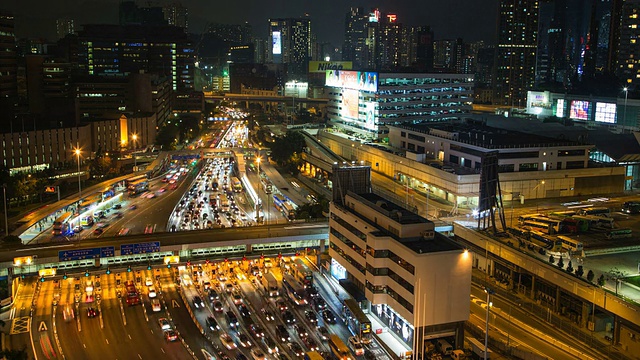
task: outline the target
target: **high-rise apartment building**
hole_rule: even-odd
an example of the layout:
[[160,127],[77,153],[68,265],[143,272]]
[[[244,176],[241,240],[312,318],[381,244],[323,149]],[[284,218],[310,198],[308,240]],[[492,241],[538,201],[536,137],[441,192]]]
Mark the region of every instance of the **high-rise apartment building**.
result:
[[194,89],[194,51],[187,35],[181,28],[170,26],[152,26],[130,25],[125,26],[111,25],[93,25],[84,25],[83,30],[78,33],[79,48],[78,55],[78,62],[82,70],[89,75],[112,76],[121,76],[142,71],[169,77],[173,91],[190,91]]
[[434,56],[433,51],[434,33],[429,26],[414,26],[410,27],[404,27],[403,30],[401,56],[401,67],[412,67],[420,71],[424,71],[425,72],[433,70],[433,60]]
[[311,30],[311,20],[307,17],[303,18],[269,19],[269,49],[267,55],[267,61],[271,63],[282,64],[287,64],[288,80],[295,80],[306,79],[309,61],[312,53]]
[[538,32],[538,0],[501,0],[499,6],[498,31],[498,41],[495,68],[494,97],[495,104],[515,106],[526,103],[527,91],[533,88],[535,80],[536,56]]
[[155,6],[139,7],[135,1],[122,1],[119,5],[119,25],[153,25],[155,26],[168,25],[167,21],[165,18],[163,7]]
[[164,17],[168,24],[174,26],[184,28],[186,32],[188,28],[188,9],[179,2],[174,2],[163,7],[163,11]]
[[437,40],[433,42],[433,62],[434,70],[438,72],[452,72],[455,67],[456,41],[448,39],[441,40]]
[[56,31],[58,39],[64,38],[66,35],[70,34],[74,34],[75,30],[74,20],[73,19],[63,18],[59,18],[61,19],[56,19]]
[[362,7],[353,7],[346,13],[345,24],[345,37],[342,54],[342,60],[347,61],[352,61],[355,69],[360,69],[365,66],[365,62],[366,54],[365,55],[366,43],[365,29],[369,19],[369,14],[364,11]]
[[0,107],[3,111],[0,111],[0,119],[12,119],[17,98],[17,72],[18,68],[17,64],[16,41],[14,29],[14,17],[12,13],[6,11],[0,10]]
[[616,73],[621,80],[628,86],[632,86],[637,89],[637,85],[640,84],[640,0],[627,0],[622,4],[620,35],[618,50],[617,69]]

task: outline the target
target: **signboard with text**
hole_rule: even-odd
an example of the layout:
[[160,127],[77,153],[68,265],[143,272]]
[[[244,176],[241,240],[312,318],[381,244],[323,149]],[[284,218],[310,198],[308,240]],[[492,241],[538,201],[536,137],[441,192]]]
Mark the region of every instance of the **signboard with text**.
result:
[[79,249],[67,250],[59,251],[59,261],[71,261],[100,258],[109,257],[113,257],[115,253],[115,247],[111,246],[107,247],[95,248]]
[[120,246],[121,255],[129,255],[151,253],[160,251],[160,242],[148,242],[146,243],[124,244]]
[[308,71],[310,73],[324,73],[328,70],[352,70],[352,61],[310,61]]

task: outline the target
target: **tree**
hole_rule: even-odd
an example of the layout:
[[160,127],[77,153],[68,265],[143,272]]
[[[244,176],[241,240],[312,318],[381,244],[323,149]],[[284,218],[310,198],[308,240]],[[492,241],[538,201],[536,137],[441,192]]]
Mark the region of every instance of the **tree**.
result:
[[572,264],[572,263],[570,260],[569,262],[566,269],[567,272],[572,273],[574,270]]
[[593,282],[593,280],[595,276],[594,272],[591,270],[589,270],[587,275],[587,279],[589,282]]
[[550,255],[549,259],[549,263],[552,264],[556,263],[555,262],[555,259],[553,255]]
[[178,127],[176,123],[169,122],[161,127],[156,137],[156,145],[160,145],[163,150],[175,150],[176,139],[178,135]]
[[624,279],[628,274],[627,272],[619,270],[617,267],[615,267],[611,269],[606,273],[606,280],[611,280],[615,281],[615,286],[616,296],[618,293],[618,286],[622,279]]
[[111,174],[115,173],[115,165],[111,158],[107,156],[101,156],[103,155],[95,157],[89,164],[90,169],[91,177],[96,178],[102,178]]
[[562,256],[559,256],[559,260],[558,261],[557,266],[562,269],[564,266],[564,264]]
[[0,357],[5,356],[3,357],[7,360],[28,360],[28,354],[26,350],[26,347],[21,348],[23,349],[17,350],[10,350],[0,351]]
[[576,276],[581,277],[585,274],[584,273],[583,266],[581,265],[579,265],[577,269],[575,271]]
[[600,286],[604,286],[605,284],[605,279],[604,274],[601,274],[597,281],[597,284]]

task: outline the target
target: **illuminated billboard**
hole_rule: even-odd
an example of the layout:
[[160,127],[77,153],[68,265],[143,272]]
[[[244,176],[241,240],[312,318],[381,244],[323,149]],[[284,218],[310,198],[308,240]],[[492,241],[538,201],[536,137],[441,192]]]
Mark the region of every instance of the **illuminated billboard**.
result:
[[348,70],[352,69],[352,61],[310,61],[308,71],[310,73],[324,73],[328,70]]
[[558,99],[557,102],[556,113],[556,117],[561,118],[565,117],[564,116],[565,106],[565,100],[563,99]]
[[342,92],[342,108],[340,112],[340,116],[344,118],[354,119],[358,119],[358,109],[359,93],[357,90],[349,89],[344,89]]
[[572,100],[570,107],[570,118],[580,120],[589,120],[590,110],[590,105],[589,101],[576,100]]
[[596,105],[595,121],[599,122],[610,123],[616,123],[616,103],[607,103],[597,102]]
[[282,53],[281,38],[281,33],[278,31],[273,31],[272,34],[272,52],[274,55],[278,55]]
[[337,70],[330,70],[326,72],[325,85],[328,86],[343,88],[373,92],[377,92],[378,72],[343,71]]
[[361,119],[364,123],[365,129],[370,130],[377,131],[377,127],[375,121],[377,113],[376,110],[376,102],[372,101],[367,101],[363,103],[363,107],[364,113],[360,115]]

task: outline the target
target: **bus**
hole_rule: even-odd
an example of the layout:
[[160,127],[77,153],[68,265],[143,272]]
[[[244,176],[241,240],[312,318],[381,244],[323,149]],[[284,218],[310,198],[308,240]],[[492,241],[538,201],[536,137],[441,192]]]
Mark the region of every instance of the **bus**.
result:
[[125,180],[125,185],[128,189],[129,187],[129,185],[140,180],[147,179],[147,176],[143,174],[143,175],[134,176]]
[[72,228],[69,222],[73,216],[73,212],[66,212],[60,216],[54,221],[53,228],[53,236],[61,236],[71,234]]
[[556,252],[562,252],[562,241],[549,236],[546,234],[533,230],[531,232],[531,239],[536,240],[540,243],[548,250]]
[[549,215],[549,217],[553,218],[562,219],[568,218],[572,216],[577,214],[577,212],[572,210],[568,210],[564,211],[559,211],[551,212]]
[[565,249],[574,253],[582,253],[583,249],[583,245],[580,241],[573,239],[569,237],[560,235],[557,239],[562,241],[562,247]]
[[288,202],[284,202],[282,205],[282,207],[280,210],[283,214],[285,216],[290,220],[294,220],[295,218],[295,210],[292,204]]
[[296,258],[293,263],[293,273],[297,280],[306,288],[312,287],[313,283],[313,272],[305,263],[302,258]]
[[268,179],[264,178],[262,179],[261,180],[261,184],[263,189],[266,194],[268,194],[272,193],[272,185],[270,181]]
[[526,214],[518,216],[518,220],[521,225],[524,221],[529,220],[536,217],[545,217],[543,216],[545,215],[536,213],[537,214]]
[[137,290],[133,281],[126,281],[125,283],[126,301],[127,305],[131,306],[136,305],[140,303],[140,299],[139,294]]
[[343,318],[346,319],[347,326],[351,332],[359,338],[362,343],[371,343],[371,322],[361,308],[356,300],[352,298],[348,298],[343,301],[342,314]]
[[292,275],[288,274],[284,274],[282,282],[283,282],[283,288],[291,300],[297,305],[306,305],[307,301],[305,297],[305,292],[304,288]]
[[128,189],[128,193],[130,197],[133,197],[142,193],[148,191],[148,181],[145,177],[145,179],[141,179],[136,181],[129,184]]
[[332,353],[337,360],[353,360],[355,359],[348,348],[344,343],[338,336],[334,334],[330,334],[328,343]]
[[277,280],[273,274],[273,273],[269,272],[264,275],[262,279],[262,283],[264,287],[265,291],[266,294],[270,297],[276,297],[280,295],[279,292],[278,284]]
[[568,233],[574,233],[572,234],[587,232],[589,229],[589,223],[586,221],[581,219],[577,219],[574,217],[569,217],[562,219],[562,226],[563,232]]
[[525,220],[522,225],[526,228],[529,228],[529,230],[534,230],[545,233],[546,234],[551,234],[553,233],[552,228],[552,226],[546,223],[539,222],[531,220]]
[[223,211],[227,211],[229,208],[229,200],[226,194],[221,194],[220,197],[219,205]]
[[636,201],[628,201],[624,203],[622,208],[622,212],[629,214],[636,214],[640,213],[640,202]]
[[81,214],[85,212],[89,211],[98,206],[102,201],[102,195],[100,194],[96,194],[96,195],[88,197],[82,199],[79,213]]
[[315,351],[311,351],[304,354],[304,360],[325,360],[320,354],[319,352]]
[[491,350],[487,348],[486,355],[485,352],[485,348],[484,344],[474,338],[471,338],[467,337],[466,340],[470,343],[473,355],[472,358],[481,359],[491,359],[493,358]]
[[606,216],[610,216],[610,209],[605,207],[592,207],[588,208],[580,209],[579,214],[582,215],[587,215]]
[[613,239],[628,238],[632,237],[632,229],[616,229],[609,231],[605,236],[609,239]]
[[562,225],[562,220],[560,219],[556,219],[543,216],[535,216],[528,219],[526,220],[530,221],[534,221],[540,223],[544,223],[550,225],[550,233],[553,234],[561,232],[562,228],[561,223]]
[[599,221],[601,217],[589,215],[575,215],[571,218],[580,221],[582,221],[587,224],[588,229],[594,228],[599,226]]
[[232,190],[235,192],[242,192],[243,188],[241,183],[239,179],[237,177],[233,177],[231,178],[231,182]]

